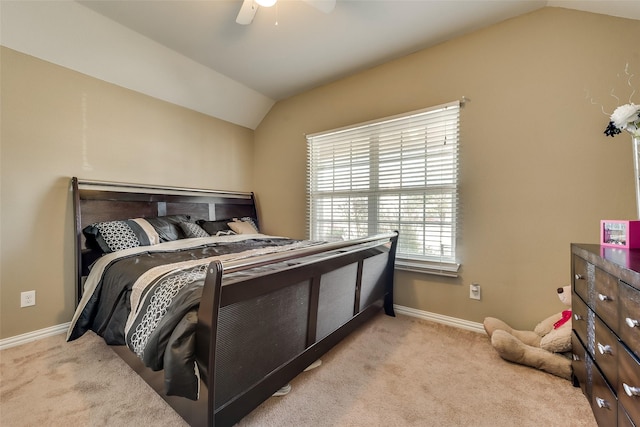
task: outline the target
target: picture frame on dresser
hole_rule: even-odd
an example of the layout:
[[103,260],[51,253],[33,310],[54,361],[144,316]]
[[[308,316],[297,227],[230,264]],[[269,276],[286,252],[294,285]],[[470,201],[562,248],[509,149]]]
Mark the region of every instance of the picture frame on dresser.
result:
[[604,247],[631,248],[640,248],[640,221],[634,220],[602,220],[600,228],[600,245]]

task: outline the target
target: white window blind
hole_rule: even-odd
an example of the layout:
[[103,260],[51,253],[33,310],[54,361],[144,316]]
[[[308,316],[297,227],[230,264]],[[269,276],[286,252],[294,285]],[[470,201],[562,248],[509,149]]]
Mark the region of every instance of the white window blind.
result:
[[456,241],[458,209],[458,151],[460,102],[451,103],[392,117],[308,136],[308,216],[309,238],[320,240],[350,239],[383,232],[398,230],[400,234],[397,255],[397,267],[454,276],[458,268],[456,257]]

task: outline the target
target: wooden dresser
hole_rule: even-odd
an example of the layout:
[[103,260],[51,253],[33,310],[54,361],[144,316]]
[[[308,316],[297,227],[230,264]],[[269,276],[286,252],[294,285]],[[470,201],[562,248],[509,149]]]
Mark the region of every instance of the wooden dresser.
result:
[[640,426],[640,249],[618,249],[586,244],[571,244],[573,329],[572,340],[574,385],[579,385],[590,403],[599,426]]

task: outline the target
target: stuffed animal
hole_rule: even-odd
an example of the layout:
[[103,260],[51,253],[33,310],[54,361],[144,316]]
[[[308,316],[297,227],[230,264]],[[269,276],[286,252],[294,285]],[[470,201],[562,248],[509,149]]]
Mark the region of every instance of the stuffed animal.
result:
[[[549,317],[538,324],[533,331],[514,330],[504,322],[496,318],[488,317],[484,319],[484,327],[491,340],[492,345],[503,359],[516,363],[533,367],[566,379],[571,379],[572,373],[571,360],[566,353],[571,351],[571,310],[566,310]],[[570,286],[557,289],[559,299],[566,305],[571,307],[571,295]]]

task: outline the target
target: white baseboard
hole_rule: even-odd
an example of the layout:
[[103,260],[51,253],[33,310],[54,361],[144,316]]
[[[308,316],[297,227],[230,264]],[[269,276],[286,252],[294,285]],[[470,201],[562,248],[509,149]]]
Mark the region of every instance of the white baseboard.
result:
[[453,317],[407,307],[394,304],[394,309],[396,313],[439,323],[479,333],[486,334],[483,324]]
[[[399,314],[405,315],[422,319],[484,334],[485,330],[482,324],[439,314],[420,310],[404,306],[394,305],[394,310]],[[0,350],[16,346],[51,336],[66,332],[70,324],[70,322],[58,325],[4,339],[0,340]]]
[[2,350],[24,344],[58,334],[66,332],[71,322],[67,322],[67,323],[54,326],[23,334],[0,340],[0,350]]

